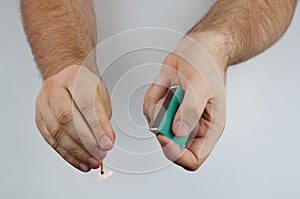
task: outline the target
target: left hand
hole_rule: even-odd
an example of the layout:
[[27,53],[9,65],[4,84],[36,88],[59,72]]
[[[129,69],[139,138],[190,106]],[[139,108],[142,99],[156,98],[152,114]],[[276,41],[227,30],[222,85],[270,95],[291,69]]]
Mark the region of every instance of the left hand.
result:
[[174,142],[162,134],[158,134],[157,138],[162,147],[164,153],[168,159],[188,170],[194,171],[198,169],[208,156],[222,133],[225,123],[226,106],[224,81],[225,77],[225,73],[222,65],[216,54],[214,54],[208,49],[214,49],[205,47],[208,40],[203,40],[205,44],[201,46],[201,44],[190,38],[184,38],[174,52],[167,56],[164,62],[159,75],[147,91],[144,100],[144,114],[150,124],[153,120],[159,109],[158,108],[163,102],[168,90],[171,86],[181,86],[185,91],[185,95],[183,101],[178,110],[174,118],[172,128],[175,135],[179,137],[183,137],[189,134],[189,138],[184,149],[182,149]]

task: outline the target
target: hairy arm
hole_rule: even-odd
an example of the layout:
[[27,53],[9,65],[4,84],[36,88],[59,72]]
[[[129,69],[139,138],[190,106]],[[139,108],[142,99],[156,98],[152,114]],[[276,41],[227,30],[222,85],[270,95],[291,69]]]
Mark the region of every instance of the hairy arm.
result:
[[150,123],[153,119],[156,105],[163,102],[167,91],[166,87],[174,85],[179,85],[186,91],[182,102],[173,120],[172,127],[173,133],[179,137],[189,136],[184,149],[180,148],[177,144],[162,134],[158,134],[157,138],[162,147],[164,153],[170,160],[188,170],[196,170],[205,161],[223,132],[226,116],[226,94],[224,89],[226,70],[228,66],[242,62],[262,52],[269,47],[279,39],[287,29],[292,19],[297,0],[218,0],[200,22],[194,26],[180,42],[174,52],[169,54],[165,60],[161,69],[160,73],[146,92],[144,103],[144,113]]
[[[278,40],[284,33],[287,29],[293,17],[294,11],[296,6],[297,0],[218,0],[202,20],[191,29],[188,34],[201,40],[206,35],[213,35],[213,45],[207,44],[208,51],[215,51],[212,56],[215,56],[216,62],[225,67],[242,62],[264,51]],[[202,41],[204,46],[208,41]]]
[[21,0],[21,9],[25,28],[35,59],[44,79],[43,85],[36,101],[36,123],[39,130],[42,135],[51,147],[63,158],[72,165],[78,169],[84,172],[99,168],[100,162],[105,158],[106,154],[113,146],[115,136],[109,120],[111,116],[111,110],[110,99],[104,84],[99,78],[99,75],[97,70],[94,50],[96,43],[96,26],[92,0]]
[[[21,10],[26,33],[38,66],[44,79],[45,79],[59,72],[68,66],[77,64],[81,65],[89,54],[94,48],[96,44],[96,26],[92,0],[51,0],[21,0]],[[95,62],[95,56],[89,56],[92,58],[86,61],[85,66],[93,72],[97,74],[97,68]]]

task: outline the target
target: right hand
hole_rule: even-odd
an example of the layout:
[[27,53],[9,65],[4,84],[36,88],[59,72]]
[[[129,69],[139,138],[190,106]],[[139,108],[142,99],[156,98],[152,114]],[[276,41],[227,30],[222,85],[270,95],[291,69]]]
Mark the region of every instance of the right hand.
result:
[[60,72],[44,81],[42,88],[36,102],[36,123],[39,130],[42,135],[52,148],[56,150],[65,160],[78,169],[84,172],[99,168],[101,160],[104,159],[108,150],[112,149],[115,139],[115,134],[109,121],[112,113],[110,99],[106,89],[103,83],[98,76],[82,66],[75,65],[64,69]]

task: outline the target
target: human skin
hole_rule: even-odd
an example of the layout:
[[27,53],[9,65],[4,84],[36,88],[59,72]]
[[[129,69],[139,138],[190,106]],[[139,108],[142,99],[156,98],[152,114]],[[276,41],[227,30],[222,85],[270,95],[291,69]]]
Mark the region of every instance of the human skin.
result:
[[[223,96],[221,88],[225,83],[225,76],[228,66],[242,62],[262,52],[278,40],[287,29],[293,16],[296,0],[262,0],[258,1],[250,0],[219,0],[209,11],[203,19],[190,30],[174,51],[164,61],[160,74],[147,91],[144,102],[144,113],[150,123],[154,115],[153,107],[162,102],[168,86],[176,84],[182,86],[186,91],[185,97],[181,106],[174,119],[173,131],[177,136],[192,135],[185,149],[181,149],[174,143],[163,135],[157,135],[158,139],[166,156],[177,164],[188,170],[196,170],[205,160],[222,132],[224,123],[216,121],[218,113],[223,114],[225,107],[223,99],[217,100]],[[111,107],[110,100],[104,85],[99,77],[94,54],[90,54],[96,46],[96,24],[92,1],[68,0],[21,0],[21,9],[26,33],[38,66],[43,77],[43,85],[36,102],[36,123],[39,130],[47,142],[69,163],[83,172],[98,168],[101,160],[105,158],[106,152],[113,147],[115,136],[109,120],[111,116]],[[221,78],[222,85],[213,83]],[[215,130],[219,132],[213,137]],[[213,106],[219,102],[218,106]]]
[[162,103],[166,94],[168,87],[176,85],[182,87],[186,91],[183,101],[174,118],[172,128],[175,135],[179,137],[190,135],[189,139],[184,149],[180,149],[178,145],[162,134],[158,134],[157,138],[167,158],[186,169],[193,171],[198,169],[207,158],[223,131],[225,122],[226,106],[224,94],[225,92],[225,79],[227,68],[232,65],[242,62],[264,51],[277,41],[284,33],[288,28],[293,16],[297,1],[293,0],[219,0],[214,5],[199,23],[194,26],[186,35],[175,50],[166,58],[159,74],[145,94],[144,105],[144,113],[150,124],[158,110],[157,105]]
[[108,150],[112,149],[115,138],[115,135],[109,120],[111,116],[111,106],[109,96],[103,83],[99,78],[99,74],[97,69],[95,56],[92,52],[96,44],[96,25],[93,7],[92,0],[87,0],[83,1],[79,0],[21,0],[21,9],[26,33],[38,66],[43,77],[43,85],[36,101],[36,123],[39,130],[47,142],[67,161],[72,165],[82,171],[87,172],[91,169],[97,169],[100,165],[100,161],[104,159]]

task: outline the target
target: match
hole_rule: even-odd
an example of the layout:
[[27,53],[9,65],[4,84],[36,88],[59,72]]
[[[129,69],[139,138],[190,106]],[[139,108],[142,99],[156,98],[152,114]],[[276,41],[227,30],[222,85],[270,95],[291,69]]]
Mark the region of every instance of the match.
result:
[[104,164],[102,159],[101,164],[101,172],[100,170],[101,175],[104,175]]

